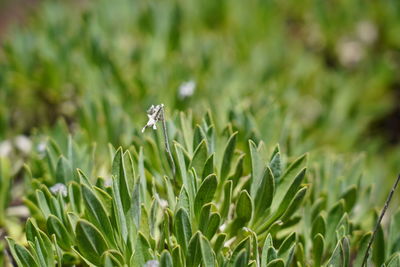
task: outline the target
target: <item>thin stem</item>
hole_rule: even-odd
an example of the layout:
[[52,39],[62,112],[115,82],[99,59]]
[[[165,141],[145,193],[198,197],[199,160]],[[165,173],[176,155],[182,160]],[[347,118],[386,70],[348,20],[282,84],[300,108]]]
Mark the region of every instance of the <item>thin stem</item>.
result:
[[379,226],[386,212],[390,202],[397,187],[399,183],[400,179],[400,173],[395,183],[391,189],[391,190],[385,203],[383,210],[382,210],[374,229],[373,233],[369,242],[368,245],[363,261],[362,266],[366,266],[369,255],[369,251],[372,245]]
[[163,131],[165,146],[166,151],[169,157],[170,163],[171,161],[173,175],[175,178],[176,170],[176,169],[174,161],[170,148],[169,141],[166,124],[164,107],[162,105],[161,109],[162,109],[161,119],[162,123]]

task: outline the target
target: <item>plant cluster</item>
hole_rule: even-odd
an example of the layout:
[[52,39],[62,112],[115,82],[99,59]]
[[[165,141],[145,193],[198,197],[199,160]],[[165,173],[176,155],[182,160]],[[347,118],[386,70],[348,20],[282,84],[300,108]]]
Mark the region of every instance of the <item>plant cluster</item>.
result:
[[[297,157],[286,157],[278,146],[268,147],[262,142],[257,143],[239,134],[230,124],[221,132],[217,132],[209,112],[196,126],[191,118],[181,113],[176,122],[169,122],[173,144],[172,153],[177,170],[175,176],[165,151],[162,135],[155,132],[152,138],[143,138],[143,146],[134,144],[126,150],[110,146],[109,152],[112,163],[104,176],[92,177],[95,166],[87,150],[79,151],[71,138],[65,152],[53,141],[47,148],[42,171],[32,171],[27,168],[29,183],[35,187],[25,200],[33,216],[26,223],[27,248],[8,238],[12,254],[19,266],[67,266],[78,265],[101,266],[214,266],[348,266],[361,266],[371,232],[363,228],[362,220],[368,217],[368,207],[357,207],[357,203],[367,203],[371,192],[362,182],[359,176],[360,171],[353,163],[348,169],[339,162],[323,164],[317,161],[313,164],[307,163],[308,154]],[[400,212],[393,217],[390,229],[392,238],[385,238],[380,227],[373,251],[372,261],[377,265],[396,266],[400,263],[399,245],[400,237],[395,237],[400,227]],[[49,188],[41,180],[46,172],[53,186]],[[36,177],[36,173],[42,173],[42,177]]]
[[[13,27],[1,41],[0,56],[0,266],[10,264],[11,256],[19,266],[232,266],[361,266],[380,208],[398,169],[399,147],[396,143],[399,134],[384,125],[396,125],[396,113],[388,122],[380,120],[398,106],[400,23],[398,19],[399,1],[367,2],[361,0],[345,1],[270,1],[248,0],[244,9],[242,1],[197,1],[193,0],[133,1],[129,0],[65,1],[42,0],[37,3],[36,12],[26,19],[28,25]],[[378,227],[368,263],[378,266],[400,266],[400,212],[390,208],[386,219]],[[150,108],[146,125],[145,110],[153,103],[166,104]]]

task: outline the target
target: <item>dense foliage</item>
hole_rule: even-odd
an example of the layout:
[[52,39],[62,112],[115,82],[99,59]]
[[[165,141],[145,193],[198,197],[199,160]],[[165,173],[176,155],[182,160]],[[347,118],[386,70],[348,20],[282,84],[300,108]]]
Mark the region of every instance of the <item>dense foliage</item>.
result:
[[[280,151],[279,146],[268,147],[262,142],[257,144],[239,133],[230,123],[220,135],[216,133],[212,118],[209,114],[194,128],[191,118],[181,113],[174,123],[169,123],[170,133],[174,140],[173,153],[178,172],[174,176],[165,153],[162,135],[155,132],[152,138],[137,136],[138,141],[127,150],[110,148],[109,154],[113,161],[102,177],[95,178],[100,166],[96,166],[86,150],[80,150],[70,138],[65,151],[52,141],[47,149],[44,158],[38,159],[39,169],[26,171],[30,174],[28,183],[34,185],[25,201],[34,219],[29,219],[26,225],[27,249],[8,238],[12,253],[20,266],[46,266],[82,264],[108,266],[143,266],[151,260],[158,260],[161,266],[196,266],[201,263],[205,266],[277,266],[306,265],[349,266],[350,261],[360,267],[371,232],[362,229],[362,222],[369,207],[356,207],[356,203],[369,203],[370,189],[362,185],[360,178],[361,170],[354,164],[347,166],[342,162],[327,158],[316,161],[307,172],[307,154],[294,158],[288,157]],[[372,260],[378,265],[397,266],[400,260],[398,252],[400,239],[386,239],[380,229]],[[399,213],[391,222],[391,232],[395,236],[399,227]],[[44,183],[55,184],[50,189]],[[42,179],[46,172],[49,180]]]
[[[3,252],[0,264],[7,264],[6,247],[19,266],[152,266],[158,263],[163,266],[360,266],[379,210],[398,169],[399,147],[394,144],[398,138],[380,121],[398,106],[400,30],[400,1],[371,2],[359,1],[245,1],[214,1],[176,0],[156,1],[101,0],[70,3],[59,1],[42,1],[25,26],[19,25],[4,39],[0,53],[0,235],[9,237],[0,246]],[[377,266],[400,266],[400,213],[393,209],[378,231],[369,262]],[[146,122],[146,110],[151,104],[165,103],[166,123],[173,161],[169,160],[161,125],[155,130],[140,131]]]

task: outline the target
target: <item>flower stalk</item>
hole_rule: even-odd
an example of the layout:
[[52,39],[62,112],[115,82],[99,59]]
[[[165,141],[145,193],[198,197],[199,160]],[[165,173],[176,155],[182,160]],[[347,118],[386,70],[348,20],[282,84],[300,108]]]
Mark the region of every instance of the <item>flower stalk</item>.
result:
[[143,133],[146,129],[147,128],[153,128],[153,130],[157,130],[156,123],[160,121],[162,124],[163,134],[164,138],[165,148],[166,151],[171,165],[173,175],[174,177],[176,173],[176,169],[173,157],[171,151],[170,147],[169,140],[166,123],[165,116],[164,104],[161,104],[156,106],[152,105],[147,112],[148,120],[147,124],[143,127],[142,132]]
[[374,230],[370,240],[368,244],[366,252],[363,260],[362,267],[366,266],[368,260],[369,254],[370,249],[372,245],[377,232],[383,218],[385,214],[390,203],[394,193],[400,181],[400,174],[399,174],[396,180],[396,181],[391,189],[391,190],[385,203],[383,210],[382,210],[380,215],[374,228]]

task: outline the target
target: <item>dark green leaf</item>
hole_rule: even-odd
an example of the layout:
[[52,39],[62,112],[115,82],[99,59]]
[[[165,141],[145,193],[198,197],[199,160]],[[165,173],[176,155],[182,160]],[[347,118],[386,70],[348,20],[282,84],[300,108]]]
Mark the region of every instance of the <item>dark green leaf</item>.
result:
[[357,254],[354,262],[354,266],[362,266],[362,265],[367,248],[369,242],[372,235],[372,234],[373,233],[369,232],[365,234],[364,234],[360,240],[358,244]]
[[285,265],[285,263],[283,259],[275,259],[273,260],[267,264],[267,267],[284,267]]
[[233,190],[232,186],[233,182],[231,181],[227,181],[224,186],[224,194],[222,206],[221,211],[221,217],[225,219],[228,215],[230,207],[232,195],[232,190]]
[[209,267],[216,266],[215,261],[215,256],[208,239],[203,236],[201,236],[200,239],[200,246],[202,257],[203,264],[206,266],[211,266]]
[[123,212],[126,214],[130,208],[131,202],[131,194],[129,188],[129,183],[128,183],[126,171],[124,157],[122,149],[123,148],[119,148],[116,153],[113,160],[112,167],[112,174],[115,178],[115,179],[112,184],[116,183],[118,187],[119,194],[118,198],[119,198],[122,204]]
[[26,266],[33,267],[39,266],[38,264],[32,255],[27,249],[22,246],[18,244],[15,244],[14,247],[15,253],[22,265],[22,266]]
[[281,256],[289,250],[294,243],[295,245],[296,239],[296,234],[294,231],[293,233],[287,236],[284,240],[280,246],[278,250],[278,255]]
[[73,180],[73,176],[71,166],[69,162],[65,157],[61,156],[58,161],[57,163],[56,174],[56,182],[59,183],[66,184],[71,181]]
[[250,194],[254,199],[262,181],[263,173],[264,173],[265,165],[258,149],[257,148],[256,144],[252,141],[250,139],[249,143],[251,159],[251,185]]
[[207,228],[204,234],[207,238],[211,240],[217,231],[220,225],[221,221],[221,216],[217,213],[211,213],[210,218],[209,217]]
[[227,236],[225,233],[222,233],[218,234],[218,235],[214,244],[214,250],[216,254],[218,254],[223,245],[225,240]]
[[50,215],[47,220],[47,229],[49,233],[49,234],[53,234],[56,236],[58,244],[63,250],[68,251],[70,250],[72,245],[73,245],[73,241],[71,236],[60,220],[56,217],[52,215]]
[[268,262],[268,254],[269,248],[273,247],[272,235],[268,234],[264,242],[263,249],[262,247],[261,262],[261,267],[266,267]]
[[174,265],[172,266],[177,267],[182,267],[184,266],[183,262],[182,257],[181,247],[179,245],[175,247],[174,247],[172,251],[172,256]]
[[186,266],[191,267],[193,267],[198,266],[201,260],[202,252],[201,253],[200,242],[200,232],[196,232],[194,236],[190,239],[187,252],[186,261]]
[[[113,231],[109,218],[105,209],[103,205],[98,198],[90,188],[86,185],[82,185],[82,191],[84,202],[86,207],[86,211],[91,222],[95,224],[103,233],[113,233]],[[114,239],[113,235],[109,234],[106,238],[112,244],[114,243]]]
[[284,222],[288,221],[291,217],[295,213],[302,203],[307,191],[307,187],[305,186],[298,190],[298,191],[294,197],[283,215],[282,214],[281,220]]
[[269,166],[271,169],[274,179],[275,182],[278,183],[281,175],[281,159],[280,154],[278,151],[273,157],[269,165]]
[[166,250],[164,250],[161,255],[160,263],[160,267],[171,267],[175,266],[173,264],[173,260],[171,254]]
[[287,169],[280,179],[279,186],[276,187],[276,192],[273,204],[274,209],[275,209],[277,205],[283,201],[286,197],[286,195],[289,190],[292,186],[293,182],[297,180],[299,176],[304,175],[305,171],[304,165],[306,165],[307,158],[307,154],[304,154],[293,162]]
[[103,235],[100,232],[95,226],[87,221],[83,220],[79,220],[76,227],[76,235],[77,245],[80,252],[84,257],[94,264],[100,265],[101,261],[101,256],[108,248],[108,247]]
[[[257,193],[255,197],[255,212],[256,216],[261,214],[265,212],[265,210],[269,208],[272,202],[274,194],[275,188],[275,184],[273,175],[271,169],[268,167],[265,168],[261,184],[257,191]],[[261,215],[260,218],[262,218]]]
[[207,144],[206,140],[202,140],[198,146],[197,147],[195,151],[190,164],[190,168],[192,168],[193,167],[196,171],[197,174],[202,174],[204,170],[204,167],[208,157],[208,151]]
[[194,203],[194,210],[197,217],[199,216],[201,209],[203,205],[212,201],[216,190],[217,184],[217,180],[216,175],[212,174],[205,178],[200,187],[196,195]]
[[238,253],[234,259],[234,265],[232,266],[238,267],[247,266],[248,264],[248,252],[244,249]]
[[323,254],[325,241],[322,235],[318,233],[315,236],[313,239],[313,246],[312,253],[314,262],[314,266],[320,266],[322,262],[322,258]]
[[322,215],[318,215],[318,216],[314,221],[312,224],[311,233],[311,238],[315,237],[315,235],[320,234],[323,236],[325,235],[326,229],[326,223]]
[[138,238],[137,238],[135,247],[135,251],[133,256],[134,262],[138,266],[144,266],[144,264],[148,261],[152,259],[152,257],[150,253],[150,246],[149,242],[144,235],[140,232],[139,233]]
[[229,172],[230,172],[231,164],[233,157],[236,144],[237,135],[237,131],[231,135],[231,136],[228,141],[224,151],[223,157],[220,174],[220,181],[223,183],[228,176]]
[[251,221],[250,220],[252,216],[253,206],[251,198],[247,191],[243,190],[240,194],[236,205],[236,212],[237,218],[245,222]]
[[344,266],[344,255],[343,248],[341,242],[342,241],[339,241],[336,246],[328,262],[327,266],[334,266],[332,267],[339,266]]
[[202,179],[206,178],[208,176],[213,173],[214,173],[214,154],[211,154],[207,159],[204,165],[203,171],[202,174]]
[[351,186],[344,192],[340,198],[344,199],[345,203],[345,211],[349,213],[351,211],[355,204],[357,200],[357,188],[354,184],[353,186]]
[[176,214],[174,224],[174,230],[178,243],[182,248],[184,253],[186,254],[188,247],[189,241],[192,235],[192,231],[190,223],[189,217],[185,210],[181,209],[179,209]]

